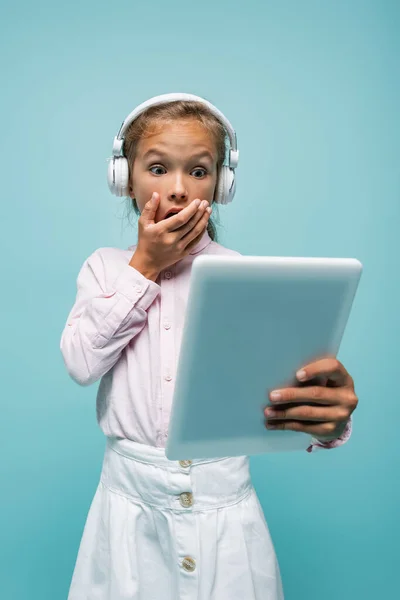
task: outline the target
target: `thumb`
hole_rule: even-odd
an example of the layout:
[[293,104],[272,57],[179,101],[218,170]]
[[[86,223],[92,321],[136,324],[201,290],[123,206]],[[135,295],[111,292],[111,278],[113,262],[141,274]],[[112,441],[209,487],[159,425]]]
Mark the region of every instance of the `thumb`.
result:
[[142,214],[142,219],[148,224],[154,224],[155,220],[155,216],[158,205],[159,199],[159,195],[154,191],[151,198],[145,205]]

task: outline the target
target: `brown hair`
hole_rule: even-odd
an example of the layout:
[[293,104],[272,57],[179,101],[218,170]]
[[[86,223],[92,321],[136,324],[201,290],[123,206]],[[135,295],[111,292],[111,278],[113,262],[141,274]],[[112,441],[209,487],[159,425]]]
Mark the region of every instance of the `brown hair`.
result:
[[[131,178],[131,169],[136,156],[137,146],[139,142],[151,129],[157,122],[164,121],[170,121],[182,119],[196,119],[207,129],[214,140],[217,154],[217,179],[224,161],[226,149],[226,138],[227,134],[224,126],[220,120],[208,109],[208,107],[197,101],[180,100],[150,107],[138,116],[131,124],[128,128],[125,134],[124,149],[124,154],[127,159],[129,168],[129,182]],[[213,220],[210,218],[208,222],[207,230],[212,240],[216,241],[217,233]],[[129,198],[129,207],[139,216],[140,212],[135,199]],[[215,206],[213,203],[213,214],[215,217]]]

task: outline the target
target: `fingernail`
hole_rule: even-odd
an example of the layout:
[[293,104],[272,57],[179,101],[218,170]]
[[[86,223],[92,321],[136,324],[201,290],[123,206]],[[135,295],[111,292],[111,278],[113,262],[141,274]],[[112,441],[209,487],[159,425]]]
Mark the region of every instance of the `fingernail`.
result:
[[297,380],[303,381],[307,378],[307,374],[306,374],[305,370],[299,370],[298,372],[297,370],[296,377],[299,379]]
[[282,398],[281,393],[276,391],[272,392],[270,396],[272,400],[278,400]]

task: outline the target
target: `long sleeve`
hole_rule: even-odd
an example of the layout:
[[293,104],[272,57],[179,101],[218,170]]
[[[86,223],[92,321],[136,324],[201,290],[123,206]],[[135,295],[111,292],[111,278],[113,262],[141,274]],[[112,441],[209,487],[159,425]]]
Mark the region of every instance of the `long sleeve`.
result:
[[[125,261],[119,263],[117,269],[112,261],[113,248],[103,248],[95,251],[84,263],[78,275],[76,300],[69,315],[61,337],[60,347],[68,373],[78,383],[84,386],[89,385],[98,380],[114,366],[126,345],[145,328],[147,317],[147,310],[160,292],[160,286],[154,282],[149,280]],[[108,267],[113,264],[113,271]]]
[[315,438],[312,438],[312,444],[307,448],[307,452],[314,452],[320,449],[331,449],[336,448],[346,443],[350,437],[352,432],[352,415],[347,423],[342,435],[338,438],[329,442],[322,442]]

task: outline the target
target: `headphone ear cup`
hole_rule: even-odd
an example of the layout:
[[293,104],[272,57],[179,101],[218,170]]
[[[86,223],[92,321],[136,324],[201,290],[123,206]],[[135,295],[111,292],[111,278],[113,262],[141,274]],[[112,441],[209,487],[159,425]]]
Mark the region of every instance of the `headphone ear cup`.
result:
[[107,176],[109,188],[112,193],[117,196],[125,196],[129,195],[129,189],[128,185],[129,175],[128,160],[124,157],[113,157],[113,159],[109,161],[108,170],[108,176]]
[[235,172],[230,169],[229,189],[229,198],[228,202],[232,202],[233,199],[235,195],[236,189],[236,177]]
[[235,175],[234,171],[228,166],[223,165],[221,169],[216,189],[215,202],[222,204],[227,204],[232,201],[235,193],[236,188]]
[[118,196],[129,196],[128,180],[129,182],[129,173],[128,162],[125,157],[118,157],[116,164],[116,182],[118,186]]
[[113,194],[115,193],[115,187],[114,182],[115,178],[114,171],[114,164],[115,158],[113,157],[111,158],[110,158],[108,162],[107,177],[107,181],[110,192]]

